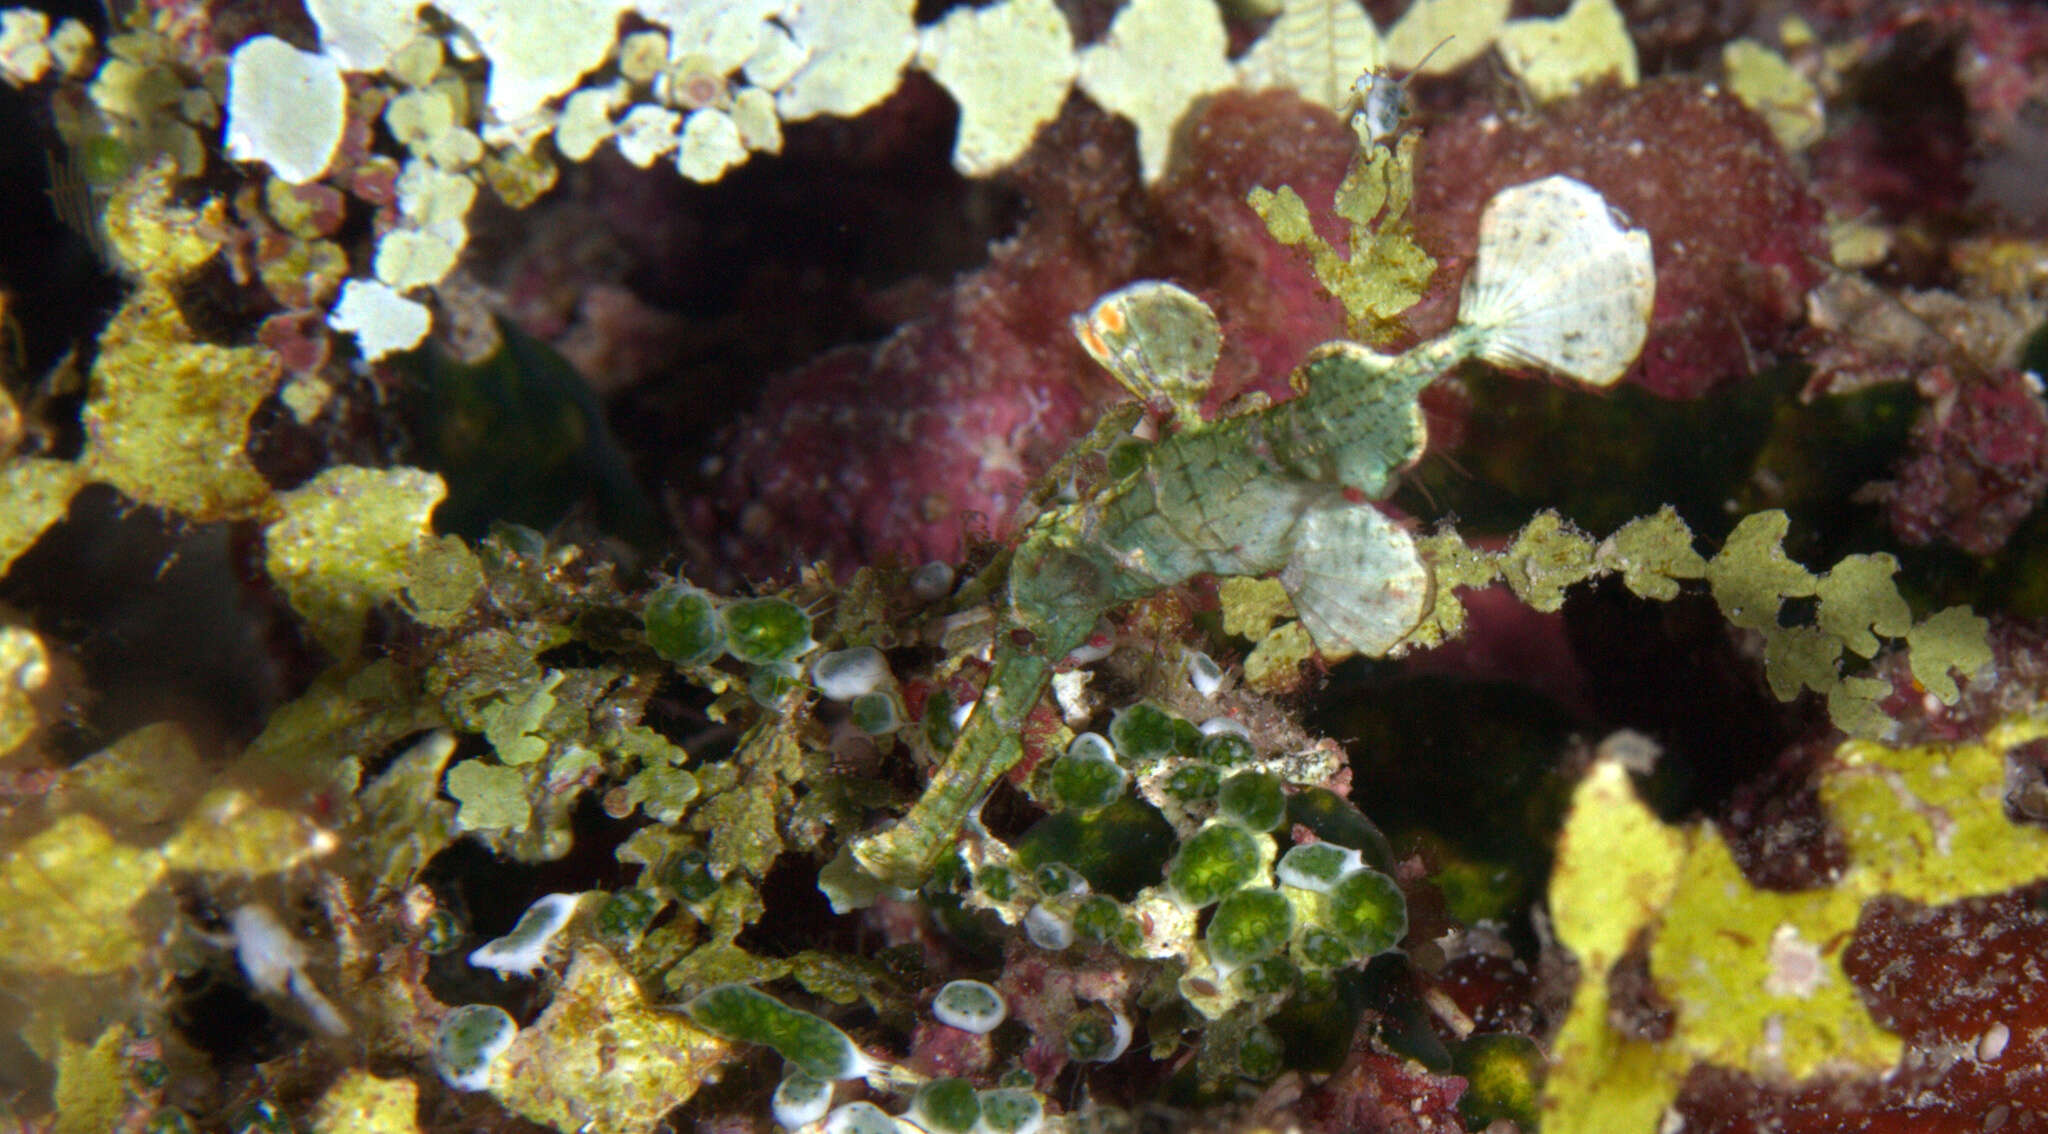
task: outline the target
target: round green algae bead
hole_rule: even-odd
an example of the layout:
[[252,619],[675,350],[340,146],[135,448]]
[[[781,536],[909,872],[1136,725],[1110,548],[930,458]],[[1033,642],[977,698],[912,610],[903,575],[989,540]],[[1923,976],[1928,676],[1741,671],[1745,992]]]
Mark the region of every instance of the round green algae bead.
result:
[[1117,711],[1110,727],[1109,736],[1117,751],[1129,764],[1140,765],[1162,759],[1174,754],[1180,741],[1177,725],[1183,722],[1167,711],[1149,702],[1141,702]]
[[706,857],[699,851],[683,850],[670,859],[663,872],[663,883],[679,897],[688,902],[703,902],[712,897],[718,889],[718,880],[711,872]]
[[1032,872],[1032,882],[1043,896],[1054,897],[1085,889],[1088,883],[1076,870],[1062,862],[1049,862],[1035,867]]
[[1276,877],[1284,885],[1326,893],[1341,877],[1361,866],[1358,853],[1325,841],[1294,846],[1280,860],[1275,869]]
[[598,911],[596,922],[599,934],[617,940],[630,940],[643,934],[661,907],[663,900],[646,890],[627,889],[614,892]]
[[1207,906],[1252,881],[1259,871],[1260,857],[1257,836],[1233,823],[1223,822],[1209,825],[1185,841],[1168,869],[1168,881],[1182,900],[1196,907]]
[[1548,1064],[1540,1046],[1528,1036],[1510,1033],[1470,1036],[1452,1051],[1453,1071],[1468,1080],[1468,1090],[1458,1103],[1470,1129],[1481,1129],[1503,1118],[1526,1130],[1536,1129],[1541,1089]]
[[1122,796],[1128,783],[1128,774],[1113,758],[1093,748],[1083,748],[1078,742],[1054,763],[1051,773],[1051,790],[1062,807],[1080,810],[1094,810],[1107,806]]
[[758,665],[766,665],[792,660],[813,646],[811,617],[801,608],[783,599],[770,597],[740,600],[728,603],[720,610],[729,652],[740,661]]
[[1200,802],[1214,798],[1220,788],[1221,775],[1216,768],[1206,764],[1189,764],[1175,770],[1166,780],[1165,791],[1175,799],[1188,803]]
[[969,1081],[959,1078],[943,1078],[931,1081],[919,1089],[911,1108],[918,1126],[934,1134],[968,1134],[981,1119],[981,1106],[976,1090]]
[[1325,930],[1311,928],[1304,933],[1295,948],[1303,964],[1320,969],[1334,968],[1349,963],[1352,959],[1351,948],[1340,936]]
[[1081,902],[1075,907],[1071,918],[1074,930],[1078,936],[1090,941],[1103,941],[1112,940],[1124,920],[1120,906],[1112,899],[1102,895],[1092,895]]
[[999,991],[986,983],[970,980],[954,980],[942,987],[934,997],[932,1008],[933,1014],[942,1024],[976,1034],[986,1034],[1002,1023],[1007,1016],[1007,1004]]
[[687,584],[670,584],[659,589],[650,597],[643,612],[643,621],[648,644],[662,658],[676,665],[697,665],[707,663],[725,651],[725,632],[715,604],[707,592]]
[[817,658],[811,665],[812,683],[821,696],[833,701],[850,702],[863,695],[884,689],[891,681],[890,666],[881,651],[872,646],[860,646],[826,653]]
[[1238,890],[1222,898],[1204,934],[1211,957],[1221,966],[1234,968],[1274,955],[1283,949],[1293,934],[1295,919],[1291,903],[1276,889],[1255,888]]
[[895,732],[904,723],[895,699],[889,692],[876,691],[860,695],[851,702],[849,709],[851,722],[866,735],[881,736]]
[[802,682],[794,667],[784,663],[755,666],[748,676],[748,692],[752,700],[762,708],[775,709],[788,694],[802,686]]
[[833,1082],[816,1078],[799,1069],[790,1068],[772,1095],[771,1110],[779,1125],[792,1129],[810,1124],[824,1117],[830,1111],[833,1092]]
[[1248,996],[1257,997],[1291,993],[1300,982],[1300,972],[1295,965],[1284,957],[1269,957],[1251,963],[1235,975],[1241,991]]
[[458,1091],[483,1090],[489,1083],[491,1066],[516,1037],[519,1027],[509,1014],[495,1005],[469,1004],[456,1008],[443,1019],[434,1041],[434,1059],[443,1079]]
[[999,1088],[980,1092],[979,1099],[983,1124],[995,1134],[1032,1134],[1043,1125],[1044,1115],[1042,1103],[1034,1092],[1021,1088]]
[[1250,738],[1231,730],[1220,730],[1204,736],[1198,745],[1198,755],[1203,761],[1221,767],[1231,767],[1251,761],[1257,755]]
[[1120,1056],[1129,1039],[1129,1024],[1121,1024],[1107,1010],[1094,1004],[1076,1013],[1070,1022],[1066,1034],[1066,1051],[1071,1058],[1085,1062],[1108,1062]]
[[1345,941],[1357,956],[1370,957],[1393,948],[1407,932],[1407,912],[1404,898],[1395,882],[1385,874],[1366,868],[1344,875],[1328,892],[1327,928]]
[[438,908],[427,917],[422,930],[422,946],[431,956],[452,952],[462,944],[465,934],[461,922],[449,911]]
[[1279,776],[1266,772],[1247,771],[1235,774],[1222,782],[1217,797],[1219,813],[1224,817],[1235,821],[1254,831],[1270,831],[1281,823],[1286,813],[1286,801]]
[[1282,1068],[1284,1052],[1282,1042],[1272,1030],[1263,1025],[1255,1025],[1246,1032],[1239,1045],[1238,1061],[1241,1072],[1254,1080],[1267,1080],[1278,1074]]

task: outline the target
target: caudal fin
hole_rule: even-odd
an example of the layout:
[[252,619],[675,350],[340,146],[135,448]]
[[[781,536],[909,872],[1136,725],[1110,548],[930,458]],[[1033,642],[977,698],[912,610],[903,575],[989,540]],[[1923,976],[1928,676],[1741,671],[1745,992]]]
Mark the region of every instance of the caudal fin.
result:
[[1479,357],[1499,365],[1538,367],[1588,385],[1607,386],[1617,381],[1642,349],[1654,296],[1655,276],[1648,234],[1634,227],[1593,188],[1561,174],[1501,190],[1482,213],[1476,262],[1464,285],[1459,320],[1482,334]]

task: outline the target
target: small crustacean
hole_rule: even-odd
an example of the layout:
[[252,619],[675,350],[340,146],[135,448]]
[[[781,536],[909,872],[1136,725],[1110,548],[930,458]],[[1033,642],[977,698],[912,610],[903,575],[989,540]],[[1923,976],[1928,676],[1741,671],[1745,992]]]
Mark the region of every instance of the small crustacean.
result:
[[1352,91],[1340,105],[1339,111],[1351,110],[1349,122],[1361,145],[1389,144],[1410,112],[1407,97],[1407,86],[1433,55],[1454,37],[1447,37],[1429,50],[1405,78],[1397,79],[1381,68],[1369,69],[1354,82]]
[[[1417,396],[1436,378],[1466,359],[1540,369],[1594,387],[1616,382],[1642,347],[1655,287],[1649,240],[1589,186],[1557,175],[1497,193],[1482,215],[1478,250],[1453,329],[1396,357],[1344,340],[1317,347],[1294,376],[1301,395],[1279,405],[1210,422],[1188,421],[1145,453],[1134,469],[1093,494],[1042,513],[1026,530],[1008,564],[1010,634],[1000,635],[992,673],[946,761],[903,820],[854,844],[853,857],[872,877],[902,888],[920,884],[996,782],[1022,755],[1021,728],[1059,661],[1086,640],[1108,610],[1202,574],[1255,575],[1277,572],[1310,636],[1325,653],[1383,655],[1395,649],[1428,610],[1433,581],[1410,536],[1369,502],[1385,497],[1426,446],[1426,427]],[[1105,297],[1076,328],[1084,346],[1141,397],[1163,396],[1183,406],[1206,384],[1216,356],[1215,319],[1199,299],[1171,284],[1147,281]]]

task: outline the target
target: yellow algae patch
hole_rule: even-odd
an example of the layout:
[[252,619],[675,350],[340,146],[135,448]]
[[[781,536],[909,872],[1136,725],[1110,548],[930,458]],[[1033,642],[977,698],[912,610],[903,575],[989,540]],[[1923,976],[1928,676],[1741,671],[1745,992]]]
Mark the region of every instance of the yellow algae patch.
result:
[[237,788],[216,788],[201,799],[163,848],[164,860],[174,869],[220,874],[261,875],[289,870],[333,851],[339,843],[335,836],[298,811],[261,806],[252,794]]
[[726,1042],[698,1028],[681,1014],[648,1004],[634,978],[600,947],[579,948],[551,1005],[532,1026],[523,1029],[493,1070],[491,1091],[508,1107],[535,1122],[597,1134],[642,1134],[665,1112],[688,1100],[732,1050]]
[[266,571],[325,646],[339,657],[353,657],[360,645],[364,616],[380,602],[402,602],[413,617],[429,625],[447,625],[461,614],[482,584],[481,567],[457,536],[435,537],[430,517],[447,490],[440,476],[413,468],[374,469],[346,466],[326,470],[304,486],[279,496],[283,514],[266,530]]
[[1847,886],[1797,893],[1764,892],[1749,886],[1720,837],[1703,837],[1686,863],[1651,949],[1651,970],[1659,989],[1673,1000],[1681,1020],[1682,1046],[1691,1058],[1801,1079],[1827,1067],[1873,1072],[1892,1067],[1902,1050],[1899,1038],[1883,1030],[1864,1012],[1838,963],[1866,894]]
[[0,967],[23,972],[52,972],[86,976],[130,967],[141,958],[144,944],[128,915],[164,873],[165,865],[157,851],[120,844],[96,818],[69,814],[23,842],[0,861]]
[[80,466],[73,462],[37,457],[20,457],[0,465],[0,500],[6,501],[6,507],[0,510],[0,576],[4,574],[21,554],[27,551],[47,529],[66,515],[72,498],[88,479]]
[[169,171],[160,166],[130,180],[114,195],[105,214],[108,236],[117,254],[141,275],[140,284],[103,332],[91,377],[92,394],[83,415],[89,441],[80,462],[90,479],[112,485],[134,500],[173,511],[199,522],[250,516],[271,491],[244,452],[250,416],[276,385],[281,370],[274,352],[262,347],[226,347],[201,342],[179,312],[171,285],[210,259],[218,249],[206,232],[223,224],[218,200],[199,213],[169,205]]
[[168,823],[183,813],[204,787],[207,773],[196,744],[181,725],[163,721],[133,730],[65,772],[61,786],[67,802],[133,835],[135,829]]
[[99,1134],[118,1129],[130,1106],[129,1076],[124,1049],[130,1037],[127,1027],[118,1025],[108,1028],[88,1046],[60,1038],[56,1058],[57,1079],[54,1093],[56,1134]]
[[[1705,1062],[1767,1076],[1805,1078],[1824,1071],[1880,1073],[1895,1067],[1903,1044],[1866,1014],[1839,962],[1866,901],[1888,893],[1931,905],[2010,889],[2039,879],[2048,860],[2048,831],[2010,823],[2003,810],[2006,751],[2048,734],[2048,723],[2014,719],[1973,743],[1896,749],[1863,740],[1842,743],[1822,776],[1821,797],[1847,842],[1851,861],[1834,886],[1794,894],[1757,890],[1741,875],[1724,841],[1708,825],[1688,832],[1661,827],[1632,793],[1617,765],[1599,764],[1578,791],[1562,837],[1550,897],[1559,938],[1578,954],[1583,971],[1573,1006],[1558,1040],[1544,1105],[1546,1134],[1653,1129],[1693,1064]],[[1653,1043],[1618,1032],[1608,1021],[1607,977],[1614,961],[1637,935],[1645,935],[1651,979],[1677,1010],[1671,1038]]]
[[1789,152],[1797,152],[1818,141],[1825,133],[1824,107],[1818,88],[1778,53],[1760,42],[1744,38],[1723,45],[1722,59],[1730,90],[1748,107],[1762,115],[1781,145]]
[[1654,1130],[1686,1064],[1676,1052],[1614,1031],[1608,1024],[1607,974],[1640,930],[1670,898],[1694,838],[1685,832],[1664,826],[1636,796],[1625,769],[1615,761],[1598,763],[1575,790],[1567,824],[1560,836],[1549,896],[1557,937],[1577,955],[1582,974],[1570,1013],[1552,1048],[1552,1064],[1544,1100],[1543,1126],[1550,1132]]
[[1510,20],[1501,28],[1496,43],[1505,64],[1539,103],[1563,99],[1602,79],[1613,78],[1625,86],[1634,86],[1639,78],[1637,55],[1620,12],[1612,0],[1574,0],[1570,8],[1558,17]]
[[1383,43],[1386,62],[1395,69],[1435,75],[1447,74],[1482,56],[1504,26],[1511,5],[1509,0],[1416,0],[1387,31]]
[[417,1085],[409,1079],[382,1079],[361,1070],[350,1070],[328,1090],[314,1107],[313,1128],[315,1134],[417,1134]]

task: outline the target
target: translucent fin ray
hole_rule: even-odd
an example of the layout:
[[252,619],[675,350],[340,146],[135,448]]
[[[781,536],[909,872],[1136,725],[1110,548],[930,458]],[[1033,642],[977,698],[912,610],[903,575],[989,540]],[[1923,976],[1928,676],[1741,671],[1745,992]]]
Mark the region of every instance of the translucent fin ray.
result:
[[1347,503],[1339,498],[1311,508],[1296,527],[1294,548],[1280,577],[1302,623],[1321,652],[1332,659],[1355,653],[1383,657],[1416,626],[1431,603],[1432,577],[1409,534],[1372,505]]
[[1478,356],[1499,365],[1537,367],[1591,386],[1609,386],[1618,380],[1643,347],[1656,288],[1649,235],[1635,228],[1594,189],[1569,177],[1554,176],[1501,190],[1488,204],[1481,219],[1477,259],[1462,294],[1460,320],[1483,334]]

